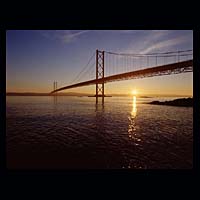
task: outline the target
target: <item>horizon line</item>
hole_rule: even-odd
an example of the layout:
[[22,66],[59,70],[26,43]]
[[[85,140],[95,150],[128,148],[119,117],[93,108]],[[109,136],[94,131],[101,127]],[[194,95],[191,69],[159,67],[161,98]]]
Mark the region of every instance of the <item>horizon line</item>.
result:
[[[190,94],[151,94],[145,93],[143,94],[139,94],[136,96],[148,96],[146,95],[151,96],[190,96],[190,97],[194,95]],[[51,96],[52,95],[48,92],[6,92],[6,95],[13,94],[24,94],[31,95],[29,94],[45,95],[43,94],[47,95]],[[61,92],[57,93],[58,97],[60,95],[70,94],[77,95],[75,94],[80,95],[93,95],[93,93],[89,93],[75,92]],[[132,94],[126,93],[109,93],[106,95],[118,95],[129,96],[133,96]]]

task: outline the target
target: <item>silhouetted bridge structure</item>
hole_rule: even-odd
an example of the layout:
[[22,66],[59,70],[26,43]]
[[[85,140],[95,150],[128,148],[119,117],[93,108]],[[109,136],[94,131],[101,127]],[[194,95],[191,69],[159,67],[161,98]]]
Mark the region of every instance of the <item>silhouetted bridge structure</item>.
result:
[[[63,90],[92,85],[96,85],[96,94],[93,96],[96,97],[96,103],[98,103],[98,97],[102,97],[102,103],[104,103],[104,97],[106,97],[104,93],[104,84],[109,82],[125,80],[131,79],[135,79],[148,77],[168,75],[173,74],[184,73],[193,71],[193,55],[192,50],[179,51],[173,52],[158,53],[148,54],[134,54],[116,53],[96,50],[96,58],[95,62],[96,68],[96,78],[83,81],[77,83],[71,84],[67,86],[56,89],[55,86],[53,91],[50,93],[56,93]],[[112,58],[105,64],[105,54],[110,55]],[[109,66],[109,73],[105,74],[106,64]],[[111,63],[113,63],[114,69],[111,74]],[[116,66],[119,66],[118,69],[120,68],[121,71],[116,70]],[[87,67],[94,55],[90,59],[88,64],[85,66]],[[144,60],[146,65],[144,67]],[[116,59],[117,56],[120,59]],[[163,59],[161,63],[160,59]],[[84,71],[81,71],[80,75]],[[92,68],[90,66],[89,70]]]

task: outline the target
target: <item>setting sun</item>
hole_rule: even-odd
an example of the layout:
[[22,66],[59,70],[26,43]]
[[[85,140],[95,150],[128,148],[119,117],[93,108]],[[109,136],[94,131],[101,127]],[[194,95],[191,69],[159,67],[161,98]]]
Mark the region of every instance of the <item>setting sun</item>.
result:
[[132,89],[132,93],[133,95],[137,95],[138,93],[136,89],[134,89],[133,91]]

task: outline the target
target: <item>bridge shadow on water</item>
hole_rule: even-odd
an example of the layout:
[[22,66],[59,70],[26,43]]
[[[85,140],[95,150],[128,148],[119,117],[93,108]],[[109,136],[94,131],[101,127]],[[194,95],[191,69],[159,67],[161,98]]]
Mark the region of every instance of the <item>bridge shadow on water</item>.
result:
[[57,95],[54,95],[53,98],[53,103],[56,107],[58,100],[58,99]]

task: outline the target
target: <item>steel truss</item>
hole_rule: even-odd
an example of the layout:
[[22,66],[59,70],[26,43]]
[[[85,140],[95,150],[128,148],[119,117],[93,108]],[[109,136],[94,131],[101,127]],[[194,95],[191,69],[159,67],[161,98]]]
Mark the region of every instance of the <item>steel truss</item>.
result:
[[101,83],[96,82],[96,103],[98,103],[98,97],[102,97],[102,103],[104,103],[104,95],[105,97],[104,92],[104,51],[102,51],[96,50],[96,80],[100,79],[103,80]]

